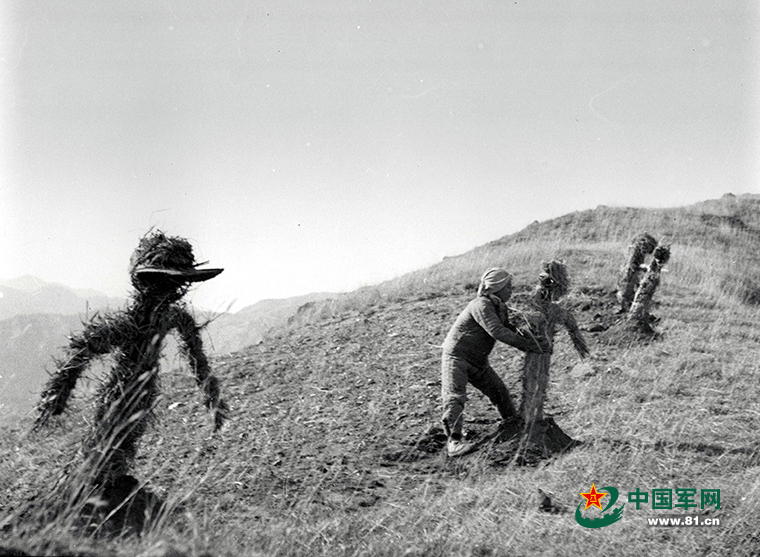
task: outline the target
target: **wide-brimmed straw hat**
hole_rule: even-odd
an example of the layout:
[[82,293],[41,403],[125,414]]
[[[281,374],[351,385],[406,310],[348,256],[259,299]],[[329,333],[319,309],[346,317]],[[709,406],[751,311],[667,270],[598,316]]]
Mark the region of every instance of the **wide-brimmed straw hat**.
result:
[[158,231],[149,234],[142,238],[130,261],[130,273],[132,277],[140,280],[161,277],[171,277],[182,282],[197,282],[209,280],[222,272],[223,268],[197,268],[207,262],[196,263],[190,243],[186,239],[179,237],[166,236],[163,232]]

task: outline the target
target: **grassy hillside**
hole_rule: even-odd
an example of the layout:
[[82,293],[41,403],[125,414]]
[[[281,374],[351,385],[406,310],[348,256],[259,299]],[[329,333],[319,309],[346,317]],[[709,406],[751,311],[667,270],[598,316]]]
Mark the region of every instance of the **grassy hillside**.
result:
[[[760,197],[744,196],[667,210],[599,208],[540,223],[432,267],[380,285],[309,306],[257,346],[214,360],[233,417],[221,435],[211,436],[212,423],[186,370],[165,373],[155,427],[146,435],[134,473],[167,502],[168,511],[149,533],[117,540],[87,537],[56,521],[41,527],[19,513],[29,499],[46,491],[75,450],[92,412],[87,400],[78,400],[70,413],[47,433],[28,435],[28,422],[3,432],[0,462],[0,545],[34,553],[110,555],[168,555],[171,546],[181,555],[475,555],[479,556],[608,554],[613,555],[740,555],[760,552],[756,521],[760,492],[759,389],[760,329],[757,324],[760,260]],[[506,446],[495,442],[462,459],[446,459],[438,430],[440,343],[457,314],[474,295],[477,281],[485,267],[500,265],[514,272],[519,287],[510,305],[523,306],[543,259],[564,258],[575,286],[563,303],[576,314],[593,355],[581,364],[563,333],[558,336],[546,409],[566,433],[583,443],[566,454],[521,465]],[[628,503],[621,521],[602,529],[584,529],[575,522],[574,511],[592,485],[618,487],[622,505],[629,491],[673,488],[720,489],[721,508],[707,515],[722,522],[716,527],[651,528],[645,519],[664,513]],[[614,290],[629,239],[643,231],[672,242],[672,257],[657,296],[660,338],[647,343],[616,335]],[[465,423],[473,436],[485,436],[498,425],[497,412],[472,388]],[[495,350],[491,361],[519,402],[521,354],[502,345]],[[592,333],[600,322],[612,327]]]
[[305,295],[283,299],[272,299],[262,300],[244,308],[235,313],[225,313],[212,317],[206,329],[209,350],[217,354],[225,354],[259,343],[269,329],[284,324],[301,306],[335,296],[329,293],[313,293]]

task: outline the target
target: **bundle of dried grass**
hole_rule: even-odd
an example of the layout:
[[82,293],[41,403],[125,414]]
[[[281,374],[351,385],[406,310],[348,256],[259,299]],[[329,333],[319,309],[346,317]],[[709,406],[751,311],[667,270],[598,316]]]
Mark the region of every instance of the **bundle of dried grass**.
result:
[[196,264],[191,245],[185,238],[168,236],[159,230],[154,233],[145,235],[141,239],[130,260],[130,273],[133,277],[140,268],[189,269],[194,268]]
[[[574,345],[582,359],[589,354],[589,350],[572,313],[555,303],[569,291],[570,281],[565,264],[560,261],[553,260],[542,264],[542,271],[539,277],[539,283],[531,303],[531,311],[522,314],[527,327],[523,328],[523,333],[545,338],[551,347],[559,325],[565,326]],[[523,387],[523,395],[520,407],[520,413],[528,428],[532,428],[534,424],[544,420],[543,408],[548,384],[551,353],[534,353],[528,352],[525,356],[522,375]]]
[[652,263],[649,266],[645,276],[640,285],[633,300],[628,317],[628,322],[638,331],[651,333],[655,331],[652,325],[653,318],[649,311],[653,301],[653,297],[660,283],[662,270],[665,264],[669,261],[671,253],[669,245],[658,245],[654,250]]
[[543,299],[552,300],[557,300],[566,295],[570,287],[570,281],[567,273],[565,264],[560,261],[553,260],[548,262],[542,262],[542,271],[539,275],[539,292]]
[[652,253],[658,243],[653,237],[646,233],[642,233],[634,238],[632,242],[628,247],[628,257],[627,262],[621,267],[621,274],[618,286],[617,297],[620,307],[621,312],[627,312],[632,303],[639,285],[640,277],[644,270],[643,266],[645,259],[648,254]]

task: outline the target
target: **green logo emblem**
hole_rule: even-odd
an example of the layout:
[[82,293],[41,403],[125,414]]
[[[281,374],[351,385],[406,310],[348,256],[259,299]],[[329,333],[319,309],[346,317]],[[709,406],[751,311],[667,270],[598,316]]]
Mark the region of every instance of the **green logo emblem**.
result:
[[[595,484],[592,483],[592,489],[587,493],[579,493],[586,500],[584,510],[592,506],[598,507],[601,511],[601,516],[594,518],[586,518],[582,516],[581,511],[582,501],[578,506],[575,513],[575,518],[578,524],[587,528],[600,528],[617,522],[622,516],[625,504],[609,512],[606,511],[617,502],[619,496],[619,492],[615,487],[607,486],[600,489],[609,493],[602,493],[596,490]],[[611,499],[603,509],[600,500],[609,494]]]

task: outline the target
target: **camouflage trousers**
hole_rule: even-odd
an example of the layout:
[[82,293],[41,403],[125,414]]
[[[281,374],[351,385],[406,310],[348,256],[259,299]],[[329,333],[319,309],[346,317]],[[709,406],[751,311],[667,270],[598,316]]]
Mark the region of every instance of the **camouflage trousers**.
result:
[[483,393],[496,407],[503,419],[507,419],[516,416],[516,410],[507,387],[499,376],[487,362],[482,366],[474,366],[465,360],[453,355],[444,353],[442,359],[442,389],[443,411],[442,421],[444,430],[448,436],[455,435],[461,435],[464,406],[467,400],[466,389],[468,383]]

